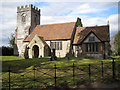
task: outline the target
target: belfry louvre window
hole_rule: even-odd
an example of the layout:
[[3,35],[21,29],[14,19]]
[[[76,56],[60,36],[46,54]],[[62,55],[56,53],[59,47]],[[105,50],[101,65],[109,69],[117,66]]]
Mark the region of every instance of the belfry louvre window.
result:
[[86,44],[86,52],[98,52],[99,48],[98,47],[98,43],[88,43],[90,44]]
[[51,48],[57,50],[62,50],[62,42],[51,42]]

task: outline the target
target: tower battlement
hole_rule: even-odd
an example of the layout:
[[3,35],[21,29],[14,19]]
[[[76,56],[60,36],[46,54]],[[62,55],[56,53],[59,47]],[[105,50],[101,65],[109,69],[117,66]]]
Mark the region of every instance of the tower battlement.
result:
[[25,11],[32,10],[37,12],[40,13],[40,9],[38,9],[38,8],[34,6],[34,8],[32,4],[29,4],[29,6],[27,5],[19,7],[18,5],[17,9],[17,13]]

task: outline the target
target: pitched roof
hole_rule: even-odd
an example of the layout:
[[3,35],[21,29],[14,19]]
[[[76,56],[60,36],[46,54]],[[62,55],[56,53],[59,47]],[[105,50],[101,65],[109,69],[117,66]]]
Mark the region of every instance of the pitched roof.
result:
[[41,25],[37,25],[33,31],[24,41],[31,41],[35,34],[37,34],[39,36],[43,37],[44,40],[50,40],[65,39],[71,39],[71,37],[75,24],[75,22],[70,22],[68,23],[63,23],[55,24]]
[[101,26],[87,27],[77,27],[74,40],[73,44],[81,44],[81,43],[90,32],[92,31],[96,34],[99,39],[101,39],[101,41],[109,41],[109,36],[108,38],[109,32],[109,25],[104,25],[106,26]]
[[36,33],[33,38],[36,36],[45,44],[43,45],[48,45],[43,38],[44,37],[38,36]]

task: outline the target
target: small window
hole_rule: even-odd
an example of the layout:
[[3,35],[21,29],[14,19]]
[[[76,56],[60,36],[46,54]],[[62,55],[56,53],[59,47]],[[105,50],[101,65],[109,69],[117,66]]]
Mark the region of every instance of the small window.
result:
[[89,41],[95,41],[95,37],[91,36],[90,38],[89,36]]
[[22,22],[25,22],[25,16],[22,16]]
[[26,14],[24,12],[22,15],[22,22],[26,22]]

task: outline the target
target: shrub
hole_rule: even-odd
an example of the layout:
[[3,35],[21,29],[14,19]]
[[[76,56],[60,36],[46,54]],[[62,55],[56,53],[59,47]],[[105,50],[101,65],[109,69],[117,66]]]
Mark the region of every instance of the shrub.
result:
[[13,55],[13,48],[11,47],[2,46],[1,48],[0,46],[0,51],[3,53],[0,55],[5,56],[9,56]]

